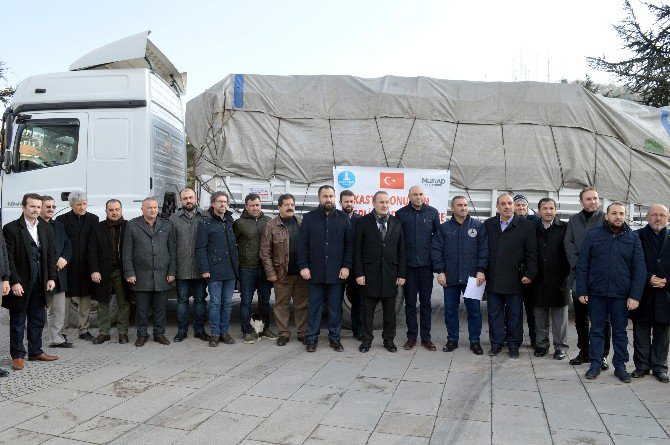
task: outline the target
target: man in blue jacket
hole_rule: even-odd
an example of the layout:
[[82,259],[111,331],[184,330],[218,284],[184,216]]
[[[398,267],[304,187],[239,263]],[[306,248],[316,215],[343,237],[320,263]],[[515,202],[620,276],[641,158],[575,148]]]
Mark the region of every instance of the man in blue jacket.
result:
[[627,348],[628,341],[627,334],[628,311],[638,308],[646,278],[646,267],[641,243],[637,234],[625,223],[626,213],[625,204],[618,202],[614,202],[608,206],[603,225],[588,232],[581,247],[576,272],[576,284],[580,302],[588,305],[591,326],[589,334],[589,355],[591,363],[590,368],[584,376],[588,379],[596,379],[600,373],[604,348],[605,322],[609,314],[611,325],[614,354],[612,362],[615,369],[614,373],[623,382],[630,383],[630,377],[625,366],[629,359]]
[[407,263],[407,278],[405,288],[405,309],[407,329],[407,340],[404,346],[404,350],[410,350],[415,346],[419,329],[417,322],[416,305],[418,292],[420,305],[420,329],[421,343],[428,351],[435,351],[436,347],[431,340],[431,315],[432,311],[431,298],[433,283],[433,270],[431,262],[431,244],[433,236],[438,230],[440,223],[439,211],[426,203],[426,197],[422,186],[415,185],[410,188],[409,193],[410,203],[397,211],[395,216],[399,218],[402,223],[404,233]]
[[235,341],[229,333],[229,326],[232,309],[232,298],[236,281],[239,276],[238,252],[233,227],[232,213],[228,209],[228,195],[224,192],[214,192],[210,198],[210,207],[199,223],[197,231],[195,247],[199,271],[202,277],[207,280],[208,289],[210,297],[209,308],[209,319],[211,331],[209,347],[217,347],[220,342],[233,345]]
[[353,230],[348,218],[342,211],[335,209],[335,192],[332,186],[324,185],[318,189],[319,208],[305,214],[299,231],[298,250],[298,264],[301,276],[308,282],[309,297],[308,308],[308,330],[306,350],[311,353],[316,351],[321,321],[323,302],[326,301],[328,306],[328,326],[330,347],[339,352],[343,351],[340,339],[342,308],[341,301],[343,284],[349,276],[353,260]]
[[[465,291],[469,277],[476,278],[477,285],[481,285],[485,280],[485,274],[488,263],[488,240],[485,228],[481,222],[472,218],[468,214],[468,202],[464,196],[455,196],[451,201],[452,218],[441,225],[433,238],[431,253],[434,268],[438,275],[438,284],[444,287],[445,321],[447,329],[447,342],[443,349],[444,352],[450,352],[458,348],[459,332],[459,320],[458,315],[461,293]],[[480,306],[480,300],[465,298],[464,302],[468,315],[468,328],[470,348],[475,355],[483,355],[483,350],[480,344],[480,338],[482,326],[482,318]]]

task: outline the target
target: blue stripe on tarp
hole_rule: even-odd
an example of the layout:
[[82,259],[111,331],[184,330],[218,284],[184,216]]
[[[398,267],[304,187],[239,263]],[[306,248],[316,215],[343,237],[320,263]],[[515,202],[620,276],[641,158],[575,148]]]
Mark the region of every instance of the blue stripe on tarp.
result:
[[234,108],[244,108],[244,74],[236,74],[234,80]]
[[668,118],[669,116],[669,111],[666,109],[662,109],[661,112],[662,113],[661,117],[661,121],[667,133],[670,135],[670,122]]

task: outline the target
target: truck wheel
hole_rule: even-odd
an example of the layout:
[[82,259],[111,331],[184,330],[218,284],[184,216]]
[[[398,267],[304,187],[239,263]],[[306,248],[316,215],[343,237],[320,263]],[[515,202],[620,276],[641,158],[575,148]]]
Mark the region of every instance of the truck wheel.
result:
[[[347,292],[345,292],[342,304],[342,326],[351,330],[351,304]],[[404,286],[398,286],[398,291],[396,296],[395,309],[396,316],[404,306]],[[381,304],[378,304],[376,308],[374,320],[374,329],[383,329],[383,313]]]

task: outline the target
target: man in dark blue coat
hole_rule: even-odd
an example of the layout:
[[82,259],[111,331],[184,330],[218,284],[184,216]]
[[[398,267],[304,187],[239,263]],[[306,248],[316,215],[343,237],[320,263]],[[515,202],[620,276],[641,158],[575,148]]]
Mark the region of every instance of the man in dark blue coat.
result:
[[488,219],[484,223],[488,237],[489,251],[489,262],[487,270],[488,314],[491,349],[488,355],[493,356],[500,354],[506,331],[510,358],[519,358],[519,348],[523,339],[523,285],[530,284],[535,278],[537,270],[537,242],[534,223],[516,216],[513,211],[513,198],[508,194],[501,194],[496,200],[497,215]]
[[407,341],[403,346],[405,350],[410,350],[415,346],[419,329],[416,310],[418,292],[420,308],[420,331],[421,343],[428,351],[435,351],[436,348],[431,339],[431,318],[432,310],[431,299],[433,283],[433,271],[431,259],[431,244],[433,236],[438,230],[440,223],[439,211],[426,203],[426,197],[422,186],[415,185],[409,189],[409,199],[410,203],[397,211],[395,216],[399,218],[402,223],[405,241],[407,264],[407,278],[405,288],[405,309],[407,329]]
[[603,225],[588,232],[581,247],[576,273],[577,294],[581,303],[588,304],[591,325],[589,333],[589,356],[592,364],[584,376],[588,379],[596,379],[600,373],[604,348],[605,322],[609,314],[611,325],[614,354],[612,362],[615,369],[614,373],[623,382],[630,382],[630,376],[626,370],[625,365],[629,358],[627,348],[628,341],[626,329],[628,320],[628,310],[637,309],[641,298],[646,276],[646,270],[640,238],[625,224],[626,210],[624,203],[614,202],[608,206]]
[[648,225],[637,231],[643,249],[646,265],[646,281],[639,307],[635,310],[630,312],[630,317],[633,321],[633,337],[635,369],[631,375],[635,378],[643,377],[651,372],[661,383],[669,383],[667,359],[670,336],[670,289],[667,284],[667,280],[670,275],[670,232],[667,227],[669,219],[668,207],[660,204],[655,204],[649,207],[647,215]]
[[72,256],[72,246],[66,232],[63,224],[53,218],[57,207],[55,199],[50,196],[42,196],[43,203],[40,215],[43,220],[50,225],[52,229],[57,261],[56,263],[57,277],[55,282],[56,286],[53,291],[47,294],[47,325],[51,340],[49,347],[72,348],[74,343],[68,341],[63,333],[65,322],[67,282],[67,272],[66,268]]
[[342,211],[335,209],[335,193],[333,187],[325,185],[318,189],[319,208],[305,214],[299,231],[298,250],[298,264],[301,276],[307,281],[309,290],[307,352],[316,351],[321,321],[323,302],[326,301],[328,306],[328,326],[330,347],[339,352],[343,350],[340,339],[342,307],[341,302],[343,284],[347,279],[351,271],[353,258],[353,230],[348,218]]
[[[434,268],[438,275],[438,283],[444,288],[445,322],[447,329],[447,342],[443,349],[444,352],[450,352],[458,348],[459,334],[459,320],[458,311],[460,303],[461,293],[465,291],[470,277],[476,278],[477,285],[481,285],[485,280],[485,274],[489,260],[487,233],[482,223],[468,216],[468,200],[463,196],[455,196],[451,201],[452,218],[440,226],[433,239],[431,253]],[[471,351],[477,355],[483,355],[483,350],[480,344],[480,338],[482,326],[481,304],[480,300],[465,298],[464,302],[468,315],[468,332]]]
[[[346,294],[351,306],[351,327],[354,338],[363,342],[363,300],[360,287],[356,282],[356,277],[351,272],[346,283]],[[349,218],[354,234],[357,220],[361,218],[360,214],[354,212],[355,200],[355,194],[350,190],[343,190],[340,194],[340,203],[341,209]]]

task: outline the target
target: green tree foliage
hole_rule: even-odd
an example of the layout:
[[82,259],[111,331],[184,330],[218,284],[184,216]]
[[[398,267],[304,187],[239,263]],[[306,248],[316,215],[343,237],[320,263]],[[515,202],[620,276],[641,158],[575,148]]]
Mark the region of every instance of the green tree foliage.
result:
[[655,18],[653,23],[649,29],[643,29],[629,0],[625,0],[624,5],[625,17],[621,22],[613,27],[622,41],[622,48],[627,50],[630,54],[629,58],[615,62],[608,61],[604,57],[587,57],[588,63],[593,68],[613,74],[616,79],[624,84],[628,89],[639,97],[639,102],[650,106],[659,107],[670,105],[670,5],[664,4],[643,3]]
[[[0,102],[4,105],[8,104],[15,90],[12,86],[0,86]],[[6,75],[7,68],[4,62],[0,61],[0,81],[5,84],[6,80],[5,73]]]

